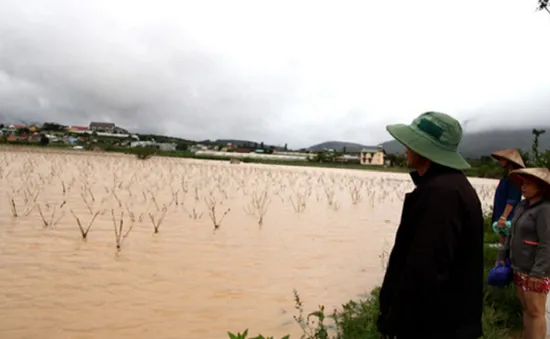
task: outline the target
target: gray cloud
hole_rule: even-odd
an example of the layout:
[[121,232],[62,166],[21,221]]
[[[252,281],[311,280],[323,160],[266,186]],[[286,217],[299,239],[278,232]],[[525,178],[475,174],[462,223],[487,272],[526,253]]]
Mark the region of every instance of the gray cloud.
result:
[[[154,5],[119,1],[111,13],[105,11],[112,3],[98,1],[96,5],[57,0],[5,0],[0,3],[0,118],[32,121],[54,121],[69,124],[87,124],[91,121],[112,121],[129,130],[173,135],[191,139],[241,138],[300,147],[327,140],[378,143],[388,138],[383,125],[397,121],[408,122],[423,110],[434,109],[448,111],[467,123],[465,128],[472,129],[542,122],[550,123],[550,72],[544,69],[524,69],[530,52],[536,52],[540,61],[550,58],[550,49],[521,42],[524,53],[508,66],[522,69],[509,73],[508,81],[516,83],[506,87],[501,86],[506,77],[494,79],[499,62],[491,67],[484,50],[478,51],[479,58],[470,56],[461,64],[460,56],[445,63],[450,82],[437,85],[443,65],[434,64],[438,58],[412,56],[433,42],[434,36],[418,42],[418,50],[411,49],[411,39],[421,39],[417,33],[389,32],[394,24],[381,8],[364,24],[380,27],[380,32],[349,30],[347,16],[341,15],[334,29],[344,26],[341,31],[330,35],[324,18],[290,16],[285,20],[269,18],[269,13],[245,15],[243,10],[249,3],[227,15],[226,22],[219,13],[215,20],[209,17],[209,4],[193,13],[186,6],[174,2],[158,1],[164,11],[153,11]],[[503,30],[507,21],[506,16],[493,24]],[[192,17],[203,17],[207,23],[200,25]],[[526,12],[517,16],[529,21],[532,16]],[[487,24],[487,18],[479,16],[477,24]],[[524,41],[524,37],[518,36],[507,42]],[[537,26],[549,28],[544,22],[537,21]],[[480,94],[475,84],[488,91]],[[497,55],[502,45],[494,43]],[[456,52],[451,50],[442,56],[449,57]],[[334,10],[326,7],[325,16]],[[470,79],[464,73],[479,76]],[[494,34],[493,29],[480,35]],[[320,35],[312,35],[317,28]],[[528,88],[520,93],[517,88]]]
[[292,80],[289,74],[243,76],[234,72],[230,63],[181,36],[174,36],[174,31],[167,27],[144,28],[130,44],[110,43],[108,34],[96,36],[74,21],[58,25],[47,21],[44,25],[30,24],[20,18],[4,18],[0,27],[0,112],[4,119],[20,118],[33,121],[54,121],[76,124],[86,124],[90,121],[112,121],[131,130],[170,134],[190,138],[241,137],[263,139],[269,129],[270,117],[274,117],[291,95]]

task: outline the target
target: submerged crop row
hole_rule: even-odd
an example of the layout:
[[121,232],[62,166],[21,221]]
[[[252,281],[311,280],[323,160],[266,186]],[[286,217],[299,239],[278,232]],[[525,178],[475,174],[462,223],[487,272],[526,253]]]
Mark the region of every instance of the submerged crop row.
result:
[[[288,213],[302,214],[312,205],[337,212],[344,206],[354,206],[358,208],[373,208],[379,205],[402,201],[405,192],[411,188],[410,180],[405,177],[366,176],[361,173],[353,173],[307,170],[290,170],[278,167],[234,165],[165,158],[154,158],[146,162],[138,161],[133,157],[97,155],[79,156],[68,153],[1,152],[0,157],[0,181],[5,192],[4,211],[8,211],[14,219],[34,219],[46,228],[69,222],[74,224],[75,232],[84,240],[90,239],[98,219],[110,218],[113,226],[113,245],[120,250],[125,239],[131,235],[134,225],[149,226],[152,233],[160,233],[167,217],[185,218],[186,224],[203,218],[208,219],[213,231],[220,229],[235,209],[245,213],[251,222],[261,227],[271,218],[270,211],[273,203],[278,203]],[[487,201],[493,191],[491,185],[477,185],[477,191]]]
[[[63,245],[77,243],[79,248],[87,248],[94,253],[111,249],[115,253],[124,253],[123,258],[131,258],[144,249],[136,245],[145,242],[146,246],[184,239],[192,244],[195,240],[222,244],[228,239],[228,235],[249,232],[272,236],[283,229],[293,235],[294,229],[316,224],[309,220],[345,220],[341,236],[355,237],[359,234],[376,234],[378,227],[391,230],[395,225],[398,209],[406,192],[412,189],[411,180],[403,174],[241,164],[154,157],[146,161],[142,161],[133,156],[68,152],[34,152],[10,151],[6,149],[0,155],[0,204],[4,230],[26,230],[31,237],[54,235],[64,238]],[[295,320],[310,338],[321,338],[335,329],[335,320],[343,320],[360,317],[365,307],[374,307],[376,299],[370,299],[345,305],[344,310],[325,315],[325,308],[318,309],[309,316],[299,307]],[[488,210],[494,187],[494,182],[478,180],[474,184]],[[247,241],[256,241],[262,237],[253,237],[231,245],[247,246]],[[182,247],[182,252],[176,255],[199,255]],[[231,249],[238,247],[228,246],[222,255],[232,257]],[[364,261],[376,261],[377,248],[372,257]],[[246,333],[230,333],[238,338],[243,337]],[[185,238],[170,238],[181,234],[185,234]],[[379,257],[385,262],[388,255],[384,254]],[[348,229],[361,233],[347,234]],[[263,245],[251,245],[254,249]],[[287,234],[282,241],[290,239]]]

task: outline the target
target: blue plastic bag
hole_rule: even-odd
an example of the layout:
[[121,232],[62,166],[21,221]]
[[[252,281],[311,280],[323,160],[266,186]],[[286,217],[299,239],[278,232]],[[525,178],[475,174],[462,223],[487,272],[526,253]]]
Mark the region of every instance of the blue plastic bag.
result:
[[489,272],[488,279],[488,284],[492,286],[500,287],[504,287],[510,284],[513,280],[513,271],[509,260],[506,260],[505,264],[499,263]]

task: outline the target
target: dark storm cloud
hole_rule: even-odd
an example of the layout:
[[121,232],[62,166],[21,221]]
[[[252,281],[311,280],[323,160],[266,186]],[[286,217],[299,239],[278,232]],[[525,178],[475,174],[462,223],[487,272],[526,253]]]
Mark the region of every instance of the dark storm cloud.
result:
[[[275,7],[256,1],[134,1],[0,0],[0,116],[3,120],[44,121],[86,125],[91,121],[111,121],[132,131],[166,134],[192,139],[239,138],[302,147],[326,140],[338,140],[374,144],[389,138],[384,128],[387,123],[408,122],[424,110],[438,110],[453,114],[469,129],[531,125],[547,120],[550,104],[550,70],[536,63],[550,58],[550,47],[537,38],[536,33],[550,28],[550,20],[523,3],[509,2],[496,6],[474,0],[466,0],[454,5],[451,12],[443,8],[434,15],[435,0],[422,0],[403,4],[403,11],[397,13],[392,2],[343,2],[338,6],[315,2],[279,1]],[[462,24],[467,16],[468,26]]]
[[180,35],[169,27],[144,28],[126,36],[130,41],[109,41],[109,34],[97,35],[84,23],[79,23],[74,19],[58,24],[51,21],[31,24],[20,17],[3,18],[0,29],[0,113],[3,119],[21,119],[29,121],[54,121],[67,124],[87,124],[91,121],[112,121],[131,130],[173,134],[193,138],[236,136],[262,138],[270,121],[264,118],[277,112],[287,97],[292,84],[286,74],[243,77],[229,62]]

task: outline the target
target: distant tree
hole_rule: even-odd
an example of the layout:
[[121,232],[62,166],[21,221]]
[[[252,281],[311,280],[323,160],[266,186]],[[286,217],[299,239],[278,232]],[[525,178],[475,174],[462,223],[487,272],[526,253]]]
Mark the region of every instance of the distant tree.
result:
[[188,145],[185,143],[178,143],[176,146],[176,150],[179,151],[187,151],[188,149]]
[[264,143],[263,140],[260,144],[260,149],[264,149]]
[[549,5],[550,1],[548,0],[538,0],[538,3],[537,10],[546,10],[549,14],[550,12]]
[[391,154],[386,154],[386,159],[391,162],[391,166],[398,167],[406,167],[407,165],[407,158],[401,155]]
[[42,129],[42,130],[56,132],[61,132],[65,130],[66,128],[66,126],[56,123],[51,122],[47,122],[43,124]]
[[315,156],[311,158],[308,158],[309,161],[314,162],[320,162],[318,163],[326,162],[330,160],[330,156],[325,152],[317,152]]
[[479,158],[479,162],[481,163],[490,164],[494,162],[494,159],[492,157],[488,156],[482,156]]
[[546,167],[550,168],[550,150],[546,150],[543,155],[544,158],[546,163]]
[[40,143],[41,146],[48,146],[50,142],[50,140],[45,134],[41,134]]
[[155,147],[136,147],[130,150],[130,152],[134,154],[137,158],[141,160],[145,160],[150,158],[154,155],[156,154],[157,150]]
[[288,150],[286,142],[284,146],[284,151],[287,151]]
[[346,148],[344,145],[342,153],[343,151],[344,155],[346,152]]
[[0,129],[6,128],[5,127],[5,125],[4,124],[0,124]]
[[541,130],[533,129],[532,132],[534,136],[534,138],[532,146],[532,151],[531,158],[532,164],[536,167],[548,167],[548,165],[550,165],[544,155],[544,154],[539,151],[539,137],[546,132],[545,130]]
[[20,127],[17,131],[18,135],[28,135],[30,132],[29,128],[25,127],[21,128]]
[[540,136],[546,132],[545,130],[532,129],[533,139],[532,146],[530,152],[526,152],[520,151],[520,153],[527,167],[550,167],[550,149],[543,152],[539,151],[539,140]]
[[258,144],[256,141],[253,146],[256,150],[258,148]]
[[530,153],[527,151],[518,150],[527,167],[530,167]]

